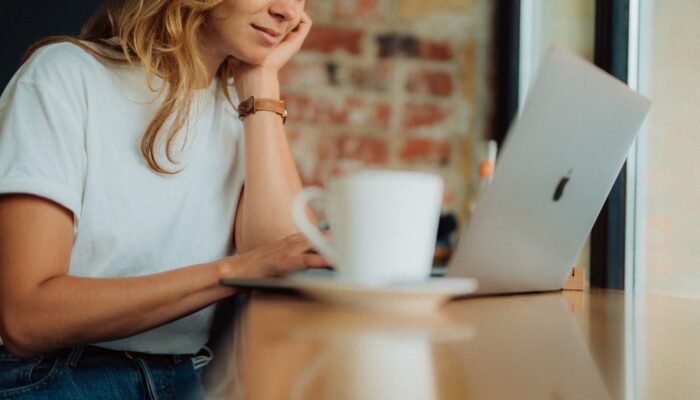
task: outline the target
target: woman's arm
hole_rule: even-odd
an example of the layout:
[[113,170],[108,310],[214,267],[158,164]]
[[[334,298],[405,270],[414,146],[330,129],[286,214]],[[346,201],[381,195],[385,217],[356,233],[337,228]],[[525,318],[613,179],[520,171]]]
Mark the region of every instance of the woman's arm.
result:
[[294,269],[326,265],[327,261],[316,255],[306,253],[310,246],[301,235],[294,235],[240,255],[212,262],[141,277],[117,278],[81,278],[68,275],[73,233],[73,220],[71,212],[49,200],[27,195],[8,195],[0,197],[0,333],[6,347],[18,356],[27,356],[54,349],[80,344],[100,342],[125,337],[151,329],[196,311],[232,294],[234,290],[219,285],[219,279],[226,277],[251,277],[274,276]]
[[[291,207],[294,196],[302,189],[301,181],[294,161],[290,152],[281,117],[273,112],[259,112],[244,118],[245,146],[246,159],[245,166],[245,187],[242,193],[236,234],[238,251],[246,251],[260,245],[289,235],[298,231],[291,218]],[[252,95],[258,98],[279,98],[279,88],[267,90],[251,90]],[[277,80],[277,76],[269,76],[268,81]]]
[[[271,112],[258,112],[247,116],[244,120],[246,166],[245,179],[245,186],[237,217],[235,234],[237,247],[240,251],[246,251],[260,245],[289,235],[298,231],[292,220],[291,207],[294,197],[302,188],[301,181],[287,141],[282,120],[278,114]],[[299,24],[295,30],[291,32],[261,66],[241,65],[235,73],[235,84],[238,98],[242,101],[250,97],[280,99],[280,89],[278,72],[300,48],[311,27],[312,22],[307,14],[303,13]]]

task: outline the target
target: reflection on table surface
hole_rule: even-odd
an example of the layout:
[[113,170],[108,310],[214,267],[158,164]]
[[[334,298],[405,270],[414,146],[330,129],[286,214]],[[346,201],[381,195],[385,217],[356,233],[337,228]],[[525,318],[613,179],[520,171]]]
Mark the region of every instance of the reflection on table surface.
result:
[[[632,301],[621,292],[601,291],[592,293],[574,292],[469,298],[452,301],[436,312],[426,314],[390,313],[329,306],[297,298],[255,294],[231,340],[231,354],[221,357],[215,371],[215,398],[278,399],[613,399],[700,398],[700,384],[694,377],[700,362],[700,351],[694,343],[700,333],[700,301],[653,297]],[[657,320],[666,324],[663,330],[656,324]]]

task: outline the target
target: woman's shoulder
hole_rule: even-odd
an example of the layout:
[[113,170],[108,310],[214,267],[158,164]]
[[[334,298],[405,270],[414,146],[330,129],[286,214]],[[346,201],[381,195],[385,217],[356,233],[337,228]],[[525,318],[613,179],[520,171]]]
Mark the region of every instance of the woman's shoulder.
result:
[[28,61],[39,64],[48,62],[75,63],[81,64],[89,61],[94,58],[85,50],[77,44],[70,41],[62,41],[48,44],[38,48],[32,55]]
[[59,42],[42,46],[35,51],[18,71],[17,78],[20,82],[25,82],[42,85],[59,85],[63,84],[74,85],[88,77],[92,78],[106,67],[92,55],[75,43],[69,42]]

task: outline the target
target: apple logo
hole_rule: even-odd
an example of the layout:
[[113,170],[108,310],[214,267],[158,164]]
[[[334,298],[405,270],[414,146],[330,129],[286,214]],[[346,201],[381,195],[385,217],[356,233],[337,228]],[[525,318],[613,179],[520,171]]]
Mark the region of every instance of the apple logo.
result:
[[573,171],[574,170],[569,170],[566,176],[562,177],[558,184],[557,185],[555,191],[554,190],[553,201],[555,202],[559,201],[563,195],[566,186],[570,180],[571,175]]

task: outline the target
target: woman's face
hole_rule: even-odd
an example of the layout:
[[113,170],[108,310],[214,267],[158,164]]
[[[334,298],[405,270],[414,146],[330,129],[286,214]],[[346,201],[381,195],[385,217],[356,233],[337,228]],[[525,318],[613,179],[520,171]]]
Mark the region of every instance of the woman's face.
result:
[[209,12],[204,33],[205,41],[203,45],[212,50],[220,58],[232,56],[251,65],[261,64],[275,47],[284,39],[286,35],[298,25],[305,5],[305,0],[224,0]]

